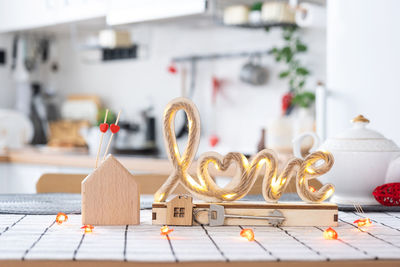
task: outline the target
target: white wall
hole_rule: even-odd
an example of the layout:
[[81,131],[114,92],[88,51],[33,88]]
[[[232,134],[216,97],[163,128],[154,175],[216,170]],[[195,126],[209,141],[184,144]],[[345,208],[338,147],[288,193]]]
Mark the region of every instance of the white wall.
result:
[[[148,59],[89,64],[83,62],[80,53],[72,45],[69,36],[60,36],[60,60],[59,89],[63,95],[74,93],[95,93],[101,96],[106,105],[117,110],[122,108],[124,118],[133,118],[135,113],[143,107],[150,96],[156,108],[158,139],[162,148],[161,117],[165,106],[171,99],[180,95],[180,76],[169,74],[166,69],[172,57],[213,52],[221,52],[251,50],[264,50],[281,43],[281,31],[274,28],[269,34],[261,30],[248,30],[232,28],[193,27],[180,25],[157,25],[155,26],[135,26],[132,30],[134,40],[136,34],[146,35],[150,45],[150,55]],[[262,62],[269,68],[271,75],[269,83],[261,87],[254,87],[241,83],[238,78],[240,69],[247,59],[231,59],[203,62],[199,63],[196,92],[194,100],[200,109],[202,120],[203,138],[201,146],[205,151],[214,116],[217,126],[216,132],[221,138],[221,146],[215,150],[223,152],[229,149],[250,153],[254,152],[260,136],[260,129],[266,126],[268,122],[280,115],[280,99],[283,93],[287,91],[287,82],[276,78],[279,68],[272,57],[265,57]],[[309,45],[309,52],[304,60],[314,74],[315,78],[310,79],[310,88],[313,88],[316,79],[325,80],[325,32],[321,30],[303,30],[304,39]],[[227,85],[223,88],[226,98],[219,96],[216,111],[211,110],[211,78],[214,75],[225,80]]]
[[329,0],[328,6],[327,53],[327,84],[333,95],[328,100],[328,136],[334,135],[350,126],[349,120],[358,114],[362,114],[371,120],[370,127],[379,131],[400,145],[400,127],[398,115],[400,96],[399,70],[400,56],[400,32],[397,28],[400,24],[400,2],[395,0],[355,0],[351,1],[341,0]]

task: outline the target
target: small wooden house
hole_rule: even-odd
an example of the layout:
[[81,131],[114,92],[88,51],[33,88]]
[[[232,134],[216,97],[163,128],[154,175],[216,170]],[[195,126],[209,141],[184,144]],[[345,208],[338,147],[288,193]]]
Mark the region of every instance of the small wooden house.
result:
[[134,225],[140,223],[140,195],[138,185],[133,176],[115,157],[109,155],[101,165],[85,178],[82,182],[82,224],[103,225]]
[[193,207],[193,201],[192,197],[185,195],[179,195],[174,198],[168,202],[167,203],[167,219],[166,223],[169,225],[192,225]]

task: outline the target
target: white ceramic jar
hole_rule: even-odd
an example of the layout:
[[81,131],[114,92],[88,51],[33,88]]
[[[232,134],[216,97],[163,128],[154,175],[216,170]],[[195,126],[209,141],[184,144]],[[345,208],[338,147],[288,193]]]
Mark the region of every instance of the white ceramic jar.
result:
[[300,146],[303,139],[310,135],[314,140],[313,148],[309,151],[319,150],[332,152],[335,162],[331,170],[325,175],[320,178],[335,185],[335,192],[330,201],[340,204],[349,204],[372,205],[378,204],[372,194],[373,190],[380,185],[391,182],[400,182],[400,148],[391,140],[385,138],[382,134],[367,128],[369,120],[360,115],[352,120],[353,127],[333,138],[329,138],[321,146],[318,136],[314,133],[306,133],[299,136],[293,141],[294,144],[293,149],[295,157],[301,157]]

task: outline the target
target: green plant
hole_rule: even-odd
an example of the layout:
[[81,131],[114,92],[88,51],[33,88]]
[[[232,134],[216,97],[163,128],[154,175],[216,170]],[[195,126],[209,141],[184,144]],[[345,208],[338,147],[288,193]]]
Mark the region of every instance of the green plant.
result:
[[291,105],[303,107],[310,107],[315,99],[315,93],[305,90],[305,84],[310,72],[298,59],[298,55],[306,52],[308,48],[306,44],[302,42],[297,32],[297,27],[293,26],[285,27],[283,29],[282,35],[285,42],[283,48],[276,47],[272,48],[271,53],[277,62],[285,63],[287,68],[279,73],[279,78],[288,80],[290,93],[293,97],[291,99]]
[[250,9],[252,11],[261,11],[263,3],[264,2],[257,2],[253,4]]
[[[98,111],[97,118],[97,126],[104,122],[105,115],[106,113],[106,109],[102,108]],[[110,124],[115,122],[116,116],[110,109],[107,116],[107,121],[106,121],[110,126]]]

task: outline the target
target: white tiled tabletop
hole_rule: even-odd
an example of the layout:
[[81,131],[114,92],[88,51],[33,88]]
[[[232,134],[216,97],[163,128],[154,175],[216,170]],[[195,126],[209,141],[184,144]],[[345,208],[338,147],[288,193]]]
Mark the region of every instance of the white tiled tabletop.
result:
[[301,260],[306,261],[400,259],[400,213],[389,212],[377,213],[366,213],[362,215],[372,219],[373,225],[360,229],[353,224],[354,220],[360,218],[359,214],[348,212],[339,212],[339,226],[335,228],[339,236],[338,240],[325,240],[322,234],[325,227],[251,227],[255,234],[255,241],[250,242],[241,237],[239,233],[244,226],[232,226],[214,227],[204,226],[182,227],[173,227],[174,231],[166,237],[160,235],[160,226],[151,226],[151,210],[141,210],[142,221],[140,225],[130,226],[95,226],[93,233],[84,234],[81,225],[81,215],[70,215],[67,223],[61,225],[55,224],[55,215],[0,215],[0,260],[105,260],[151,262],[218,261],[284,261]]

